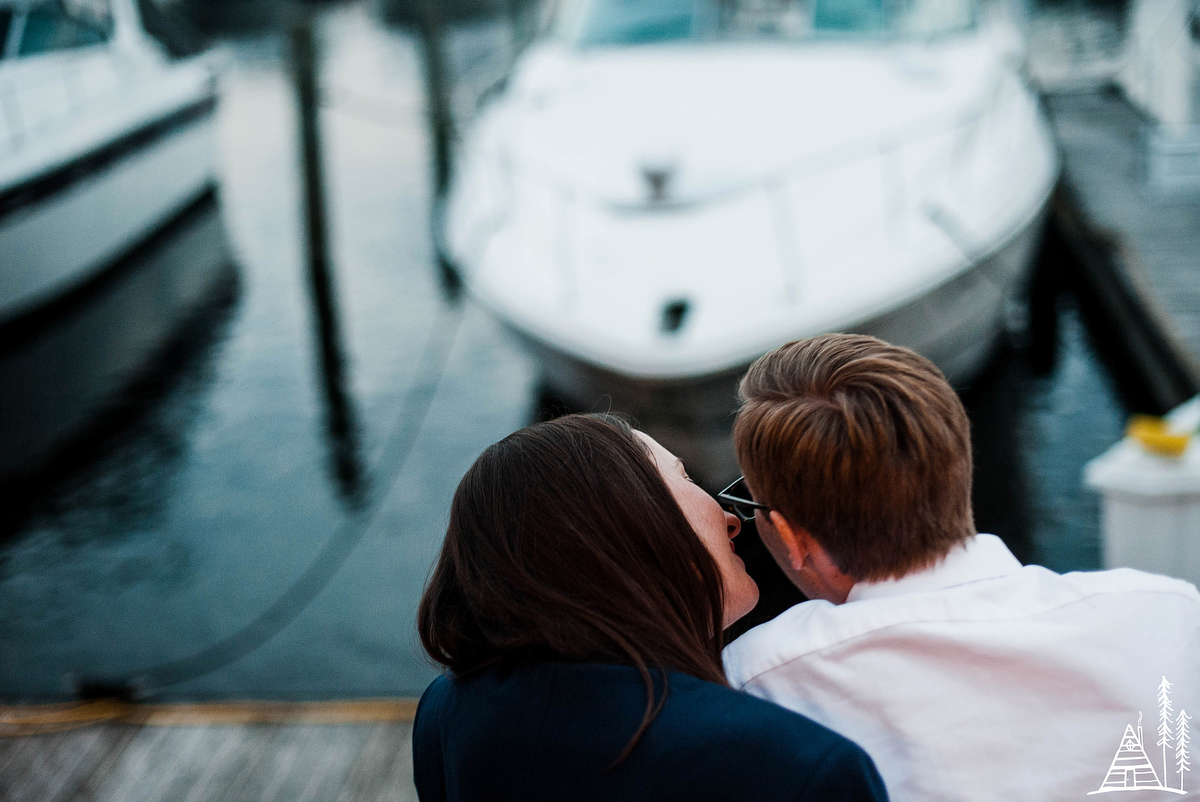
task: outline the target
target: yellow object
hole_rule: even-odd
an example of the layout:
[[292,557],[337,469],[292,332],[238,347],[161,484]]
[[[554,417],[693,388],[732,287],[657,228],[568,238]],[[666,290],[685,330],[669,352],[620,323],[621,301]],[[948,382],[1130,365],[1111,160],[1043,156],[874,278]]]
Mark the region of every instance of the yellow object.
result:
[[187,704],[140,704],[111,699],[82,702],[24,706],[0,706],[0,738],[26,736],[58,732],[106,722],[148,726],[209,726],[255,724],[307,724],[318,725],[405,722],[413,721],[418,700],[410,698],[385,698],[311,702],[239,702]]
[[1145,415],[1132,415],[1126,428],[1126,435],[1137,442],[1146,450],[1155,454],[1179,458],[1186,451],[1191,437],[1191,433],[1171,431],[1168,422],[1163,418]]

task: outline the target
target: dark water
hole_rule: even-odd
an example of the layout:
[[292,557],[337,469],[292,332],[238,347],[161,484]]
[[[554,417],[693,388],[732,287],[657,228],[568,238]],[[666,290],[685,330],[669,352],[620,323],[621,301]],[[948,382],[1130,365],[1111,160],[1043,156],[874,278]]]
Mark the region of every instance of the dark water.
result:
[[[418,649],[413,626],[416,602],[441,538],[453,486],[479,451],[536,415],[537,368],[483,312],[446,303],[437,279],[429,236],[430,172],[417,41],[407,33],[382,30],[355,7],[333,11],[324,28],[328,106],[323,115],[342,370],[333,382],[321,365],[303,262],[294,118],[279,40],[265,34],[233,43],[220,114],[222,177],[219,216],[232,247],[232,275],[186,313],[169,341],[86,437],[37,477],[7,485],[0,539],[0,698],[64,698],[84,688],[127,686],[156,698],[309,698],[416,695],[435,673]],[[1027,350],[1005,348],[983,379],[963,393],[974,423],[977,453],[976,511],[980,528],[1003,536],[1021,559],[1062,571],[1099,567],[1098,501],[1080,485],[1081,465],[1118,439],[1126,410],[1069,291],[1053,302],[1053,337]],[[458,31],[450,49],[460,73],[479,84],[494,66],[496,34],[485,26]],[[766,590],[760,615],[788,599],[748,535],[742,547]],[[173,269],[187,272],[213,256],[184,248]],[[97,332],[114,326],[119,310],[90,312]]]

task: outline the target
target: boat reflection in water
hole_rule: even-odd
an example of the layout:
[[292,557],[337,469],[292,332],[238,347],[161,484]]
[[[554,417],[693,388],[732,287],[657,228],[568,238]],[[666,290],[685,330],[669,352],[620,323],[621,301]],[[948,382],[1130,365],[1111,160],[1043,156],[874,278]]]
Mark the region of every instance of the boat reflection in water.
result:
[[91,281],[33,313],[0,326],[0,470],[0,492],[6,507],[0,518],[0,534],[16,523],[38,496],[106,452],[106,443],[130,426],[209,352],[238,298],[239,281],[215,192],[210,191],[125,259],[94,277]]
[[935,361],[955,384],[965,383],[984,366],[1010,319],[1016,321],[1059,163],[1037,99],[1021,79],[1022,41],[1010,19],[965,0],[745,0],[562,0],[547,35],[526,50],[507,81],[487,102],[461,151],[456,177],[442,211],[439,248],[446,267],[459,272],[470,294],[516,332],[543,362],[549,392],[577,409],[610,406],[631,413],[714,485],[736,471],[728,439],[738,377],[753,359],[788,340],[828,331],[860,331],[915,348]]

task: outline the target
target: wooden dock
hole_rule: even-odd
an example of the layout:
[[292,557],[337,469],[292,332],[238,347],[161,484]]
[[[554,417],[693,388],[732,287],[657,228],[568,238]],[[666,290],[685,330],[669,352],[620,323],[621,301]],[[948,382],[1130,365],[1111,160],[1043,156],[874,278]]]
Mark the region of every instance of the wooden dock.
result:
[[411,761],[411,700],[374,702],[326,703],[299,705],[243,704],[130,707],[112,703],[0,709],[0,802],[239,802],[406,802],[416,800]]
[[1139,112],[1116,90],[1105,90],[1049,95],[1046,102],[1060,144],[1063,161],[1063,188],[1056,217],[1069,245],[1083,264],[1113,326],[1134,360],[1144,369],[1144,382],[1164,412],[1200,390],[1200,198],[1163,198],[1147,190],[1143,176],[1141,140],[1146,122]]

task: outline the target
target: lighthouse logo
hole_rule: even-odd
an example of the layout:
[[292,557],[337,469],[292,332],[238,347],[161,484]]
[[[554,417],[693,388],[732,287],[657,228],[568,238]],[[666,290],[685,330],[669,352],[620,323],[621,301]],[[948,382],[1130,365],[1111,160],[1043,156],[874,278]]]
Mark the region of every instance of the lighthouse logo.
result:
[[[1143,743],[1142,713],[1139,712],[1136,733],[1132,725],[1127,725],[1107,774],[1099,788],[1088,795],[1116,792],[1157,790],[1184,795],[1184,774],[1190,771],[1189,753],[1190,735],[1189,724],[1191,717],[1182,709],[1175,716],[1170,699],[1171,684],[1164,675],[1158,689],[1159,723],[1155,747],[1161,747],[1161,775],[1149,757]],[[1155,749],[1150,753],[1157,757],[1159,752]]]

